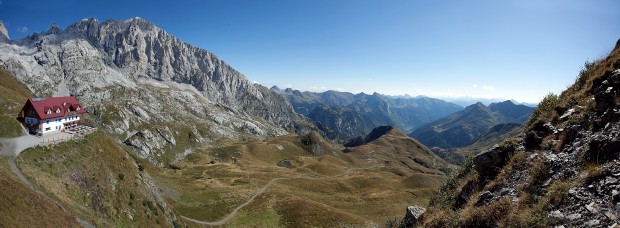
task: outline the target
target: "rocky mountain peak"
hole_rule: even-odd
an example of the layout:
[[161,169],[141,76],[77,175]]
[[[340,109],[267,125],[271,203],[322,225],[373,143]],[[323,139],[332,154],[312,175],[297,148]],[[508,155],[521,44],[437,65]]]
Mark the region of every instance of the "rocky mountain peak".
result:
[[465,108],[468,109],[482,109],[487,108],[482,102],[478,102],[476,103],[471,105]]
[[53,23],[48,30],[46,34],[57,34],[63,31],[58,27],[56,23]]
[[280,88],[279,87],[274,85],[274,87],[273,85],[270,89],[270,91],[278,93],[284,93],[285,91]]
[[87,31],[90,29],[98,28],[98,20],[94,18],[85,18],[68,26],[66,30],[71,31]]
[[502,107],[512,107],[517,105],[512,102],[513,101],[507,100],[506,101],[494,103],[491,103],[488,107],[492,109]]
[[[8,40],[10,39],[8,31],[4,25],[4,24],[1,20],[0,22],[0,39],[1,39],[5,38],[4,39]],[[2,37],[3,36],[5,37]]]
[[365,138],[365,140],[366,142],[370,142],[375,140],[386,134],[387,134],[393,129],[395,129],[391,126],[381,126],[374,128]]

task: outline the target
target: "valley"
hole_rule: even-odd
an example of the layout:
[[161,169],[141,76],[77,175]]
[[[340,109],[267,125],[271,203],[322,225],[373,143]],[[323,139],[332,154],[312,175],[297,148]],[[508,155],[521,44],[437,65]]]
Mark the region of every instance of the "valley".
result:
[[[85,106],[87,112],[81,119],[82,124],[99,127],[98,131],[80,139],[26,149],[14,161],[27,179],[74,215],[96,226],[197,226],[203,224],[235,226],[374,226],[399,217],[405,207],[412,203],[427,204],[429,197],[443,182],[454,166],[444,161],[423,145],[407,136],[396,128],[372,133],[364,143],[346,149],[332,139],[348,139],[342,126],[329,126],[340,130],[331,134],[296,112],[283,93],[250,83],[245,77],[206,51],[188,46],[143,19],[135,18],[123,21],[107,21],[100,24],[94,19],[82,20],[63,30],[53,26],[47,32],[18,40],[0,42],[3,87],[17,91],[17,97],[3,95],[2,102],[17,113],[26,98],[34,96],[73,95]],[[422,115],[402,126],[411,126],[440,117],[460,107],[434,99],[398,100],[376,94],[351,99],[360,104],[351,110],[371,108],[382,102],[395,108],[355,112],[378,120],[350,131],[357,136],[366,134],[381,124],[400,123],[389,119],[407,119],[407,112],[428,102],[424,112],[428,113],[437,105],[444,105],[445,112]],[[167,49],[180,50],[175,54],[187,56],[173,62],[171,56],[153,55]],[[119,50],[143,50],[137,57],[131,52],[119,56]],[[110,37],[122,37],[123,42],[108,46]],[[143,45],[154,42],[158,45],[144,51]],[[17,121],[6,118],[19,129]],[[188,66],[195,66],[193,72],[186,71]],[[8,136],[20,135],[19,131]]]
[[[54,23],[47,31],[12,40],[0,22],[0,145],[5,151],[14,150],[1,142],[27,134],[17,115],[28,98],[74,96],[85,108],[80,124],[97,128],[95,132],[61,142],[35,145],[0,157],[0,197],[7,199],[0,202],[0,226],[117,227],[194,227],[213,226],[236,227],[462,227],[533,226],[537,220],[546,225],[583,225],[590,214],[601,224],[618,222],[617,170],[618,129],[619,43],[608,57],[585,66],[575,84],[560,95],[550,94],[535,108],[513,102],[488,99],[464,107],[439,99],[423,96],[391,96],[378,93],[353,93],[330,90],[319,92],[302,91],[291,88],[266,87],[253,81],[209,51],[185,42],[145,19],[136,17],[124,20],[86,18],[61,29]],[[588,199],[600,206],[601,214],[582,208]],[[568,213],[585,215],[571,220],[562,220]],[[48,114],[60,113],[60,107],[46,107]],[[413,205],[429,209],[412,215]],[[602,202],[614,203],[606,208]]]

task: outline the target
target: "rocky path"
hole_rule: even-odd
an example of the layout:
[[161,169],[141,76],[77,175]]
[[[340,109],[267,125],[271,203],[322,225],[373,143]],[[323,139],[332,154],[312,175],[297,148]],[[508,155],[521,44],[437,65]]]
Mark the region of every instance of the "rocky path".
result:
[[374,168],[379,166],[374,166],[367,168],[356,168],[350,169],[343,173],[335,175],[328,176],[315,174],[316,175],[301,175],[293,177],[283,177],[275,178],[271,179],[268,183],[256,192],[252,197],[242,204],[236,208],[230,213],[223,218],[219,220],[211,222],[199,220],[191,218],[181,215],[182,218],[202,225],[223,225],[235,216],[239,210],[253,202],[255,198],[265,192],[270,186],[279,181],[295,179],[330,179],[338,177],[347,175],[359,170],[365,170]]

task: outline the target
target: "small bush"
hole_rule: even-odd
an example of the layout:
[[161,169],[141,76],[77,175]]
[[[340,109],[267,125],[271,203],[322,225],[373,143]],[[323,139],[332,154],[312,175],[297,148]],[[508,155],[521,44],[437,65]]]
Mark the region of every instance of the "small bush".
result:
[[540,159],[534,159],[531,164],[529,169],[528,188],[530,190],[535,186],[542,184],[542,182],[548,178],[550,174],[549,171],[550,171],[550,167]]
[[526,207],[514,212],[507,215],[504,221],[500,222],[500,227],[548,227],[548,219],[546,215],[546,212],[540,211],[535,208]]
[[170,164],[167,166],[171,169],[175,170],[179,170],[182,168],[177,164]]
[[555,112],[555,108],[559,105],[560,101],[559,96],[553,93],[548,93],[550,94],[546,95],[533,112],[531,117],[527,124],[527,126],[529,126],[535,122],[537,120],[543,118],[551,118],[555,115],[557,115]]
[[428,227],[432,228],[437,227],[437,228],[450,227],[458,227],[459,218],[459,214],[455,211],[450,209],[444,209],[437,211],[428,211],[423,215],[422,219],[425,224],[421,224],[421,227]]
[[580,90],[586,85],[588,79],[592,77],[594,72],[594,66],[595,68],[597,62],[595,61],[586,61],[583,66],[578,75],[574,84],[575,88],[575,89]]
[[547,191],[548,202],[548,206],[555,207],[559,206],[567,202],[569,195],[570,183],[561,181],[555,181],[549,188],[548,193]]
[[506,215],[511,213],[512,211],[511,201],[508,197],[504,197],[498,201],[490,204],[486,206],[478,207],[469,207],[465,209],[461,212],[461,217],[459,223],[459,227],[497,227],[500,222],[505,219]]
[[457,190],[461,185],[460,180],[469,174],[470,174],[473,169],[473,157],[469,157],[471,158],[466,159],[464,163],[452,172],[450,176],[444,185],[440,187],[436,194],[431,197],[429,204],[429,206],[445,207],[449,206],[451,208],[454,203],[457,196],[455,195]]
[[571,184],[563,181],[555,181],[548,189],[547,193],[542,198],[537,201],[531,194],[524,194],[520,199],[518,208],[514,212],[505,217],[507,218],[499,225],[505,227],[549,227],[553,222],[546,216],[548,212],[558,207],[567,202],[569,197],[568,192],[570,188]]
[[599,179],[605,176],[606,172],[604,169],[599,167],[596,163],[589,163],[584,167],[584,171],[583,171],[585,175],[583,175],[582,182],[586,184],[590,183]]
[[142,201],[142,205],[146,207],[152,212],[153,212],[153,214],[157,215],[158,213],[157,208],[153,202],[149,200],[146,200],[146,199]]

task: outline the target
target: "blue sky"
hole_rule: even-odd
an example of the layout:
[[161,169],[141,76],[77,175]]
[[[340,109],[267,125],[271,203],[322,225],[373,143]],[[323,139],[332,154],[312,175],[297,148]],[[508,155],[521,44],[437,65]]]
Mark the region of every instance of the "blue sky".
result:
[[63,28],[83,18],[93,17],[100,20],[142,17],[181,39],[212,52],[246,75],[249,79],[269,87],[274,85],[312,91],[328,89],[368,93],[377,92],[392,95],[499,97],[534,103],[549,92],[560,92],[572,83],[584,62],[605,56],[620,37],[620,1],[612,0],[591,1],[587,0],[560,1],[556,0],[457,1],[301,0],[255,1],[225,0],[217,1],[89,1],[67,0],[52,1],[0,0],[0,20],[4,21],[12,39],[47,30],[52,22]]

